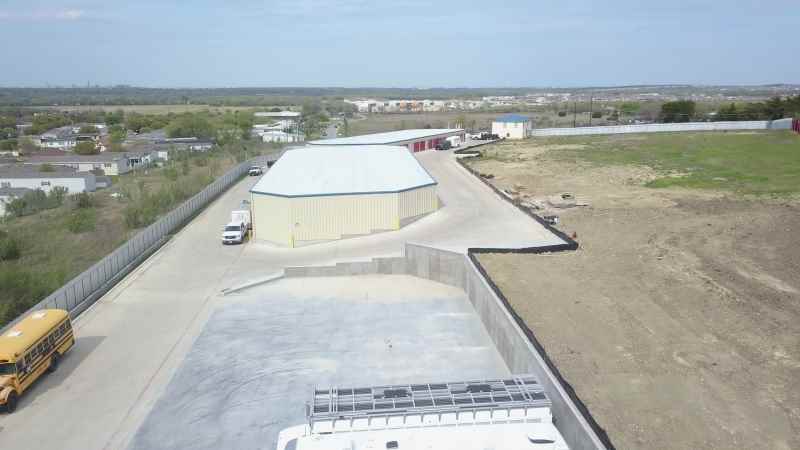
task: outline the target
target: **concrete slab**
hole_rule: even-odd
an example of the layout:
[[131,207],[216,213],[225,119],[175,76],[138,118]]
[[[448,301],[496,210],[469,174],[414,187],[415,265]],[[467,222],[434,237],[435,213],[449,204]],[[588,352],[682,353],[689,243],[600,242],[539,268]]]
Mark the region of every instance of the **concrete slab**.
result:
[[274,448],[280,429],[305,422],[305,406],[315,385],[369,385],[459,379],[507,377],[508,371],[463,291],[446,285],[403,275],[366,275],[355,277],[285,279],[226,297],[213,314],[175,376],[134,438],[132,449],[269,449]]

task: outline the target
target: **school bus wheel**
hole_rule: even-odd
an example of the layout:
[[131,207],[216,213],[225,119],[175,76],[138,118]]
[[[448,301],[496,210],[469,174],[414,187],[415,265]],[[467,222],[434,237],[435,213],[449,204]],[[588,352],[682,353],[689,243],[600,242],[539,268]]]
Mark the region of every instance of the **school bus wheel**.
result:
[[5,410],[7,413],[11,413],[15,411],[17,404],[17,395],[15,391],[11,389],[11,392],[6,396]]
[[51,357],[50,365],[47,369],[48,373],[50,373],[55,372],[58,367],[60,358],[59,352],[55,352]]

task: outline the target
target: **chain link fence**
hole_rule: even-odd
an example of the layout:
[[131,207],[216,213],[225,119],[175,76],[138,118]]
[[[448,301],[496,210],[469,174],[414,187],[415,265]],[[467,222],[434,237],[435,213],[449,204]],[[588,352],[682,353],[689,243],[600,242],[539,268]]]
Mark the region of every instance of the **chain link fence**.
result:
[[2,329],[3,333],[20,319],[38,309],[57,308],[67,310],[73,318],[85,310],[164,243],[169,236],[185,224],[213,200],[245,175],[250,167],[254,165],[263,166],[275,159],[275,155],[255,157],[239,164],[173,210],[139,232],[111,253],[49,295]]

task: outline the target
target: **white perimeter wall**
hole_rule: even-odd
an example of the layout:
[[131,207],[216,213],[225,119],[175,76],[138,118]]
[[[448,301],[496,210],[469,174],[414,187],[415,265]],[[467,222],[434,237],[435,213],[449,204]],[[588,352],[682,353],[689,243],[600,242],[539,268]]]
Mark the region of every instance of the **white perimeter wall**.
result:
[[[791,128],[791,119],[782,119],[774,121],[745,121],[723,122],[702,122],[655,124],[611,126],[571,128],[550,128],[533,130],[532,136],[570,136],[604,134],[645,133],[660,132],[705,131],[744,130],[774,130]],[[503,137],[502,133],[496,133]]]
[[399,229],[403,220],[435,211],[438,207],[435,185],[398,193],[305,197],[287,198],[255,193],[251,194],[254,236],[256,240],[268,241],[281,245],[292,246],[301,241],[318,241],[339,239],[348,235],[362,235],[381,230],[394,230]]

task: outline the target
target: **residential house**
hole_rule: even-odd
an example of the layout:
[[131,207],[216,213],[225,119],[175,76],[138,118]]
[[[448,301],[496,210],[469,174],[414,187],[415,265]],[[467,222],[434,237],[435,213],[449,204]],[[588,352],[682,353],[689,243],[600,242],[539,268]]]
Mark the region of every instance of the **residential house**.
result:
[[63,166],[72,168],[80,172],[87,172],[98,169],[101,169],[105,175],[113,176],[121,175],[137,168],[149,165],[152,161],[151,153],[147,152],[130,152],[120,153],[106,152],[101,154],[91,155],[79,155],[75,154],[55,155],[45,155],[33,154],[22,163],[28,165],[42,165],[46,164],[56,166]]
[[64,187],[68,193],[91,192],[96,191],[96,182],[95,175],[90,172],[80,172],[68,167],[55,167],[43,172],[40,167],[32,167],[28,165],[0,166],[0,188],[15,188],[40,189],[47,193],[56,187]]

